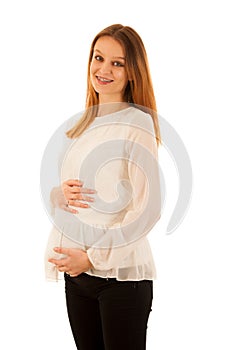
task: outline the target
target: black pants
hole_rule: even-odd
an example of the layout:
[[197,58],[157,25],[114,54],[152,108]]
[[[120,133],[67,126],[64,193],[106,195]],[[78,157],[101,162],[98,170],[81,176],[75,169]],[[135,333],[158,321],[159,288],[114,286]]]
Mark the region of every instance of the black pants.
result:
[[146,350],[146,334],[148,318],[151,310],[153,294],[153,282],[148,280],[140,281],[118,281],[113,278],[108,279],[91,276],[84,273],[76,277],[71,277],[65,273],[66,300],[69,319],[75,342],[78,350]]

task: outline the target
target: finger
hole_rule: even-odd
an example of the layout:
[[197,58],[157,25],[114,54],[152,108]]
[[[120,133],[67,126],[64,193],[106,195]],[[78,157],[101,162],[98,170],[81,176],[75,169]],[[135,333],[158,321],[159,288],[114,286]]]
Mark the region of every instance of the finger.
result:
[[85,203],[82,203],[75,200],[69,200],[69,206],[75,207],[88,208],[90,207],[89,204]]
[[[61,208],[62,209],[73,214],[75,214],[79,213],[78,210],[76,210],[72,208],[71,208],[67,205],[69,204],[65,205],[62,205]],[[70,206],[72,204],[70,203],[69,203]]]
[[67,195],[72,194],[76,195],[77,194],[79,195],[81,193],[96,194],[98,192],[94,189],[85,188],[77,187],[68,187],[64,189],[64,193]]
[[70,194],[67,196],[68,200],[82,200],[83,198],[84,197],[80,194]]
[[[68,248],[59,247],[55,247],[54,250],[56,253],[60,254],[69,255],[70,253],[70,249]],[[63,266],[66,259],[60,259],[60,260],[62,263]]]
[[67,259],[66,258],[62,259],[59,259],[51,258],[49,259],[48,260],[48,261],[56,266],[57,268],[64,267],[67,262]]
[[85,193],[94,194],[98,192],[94,189],[84,188],[80,188],[80,193]]
[[82,200],[92,202],[94,202],[96,200],[92,197],[84,196],[82,196]]
[[63,189],[64,194],[66,197],[69,196],[69,194],[77,194],[84,193],[95,194],[98,192],[95,189],[83,188],[76,186],[67,186],[63,188]]
[[77,179],[78,180],[72,179],[70,179],[64,182],[64,184],[67,184],[69,186],[83,186],[83,182],[82,181]]
[[87,201],[94,202],[95,199],[92,197],[86,196],[79,194],[75,194],[68,196],[68,200],[78,200]]
[[80,193],[81,189],[81,187],[75,186],[69,186],[67,189],[67,193],[69,191],[71,193]]
[[67,266],[61,266],[56,268],[61,272],[67,272],[69,270]]

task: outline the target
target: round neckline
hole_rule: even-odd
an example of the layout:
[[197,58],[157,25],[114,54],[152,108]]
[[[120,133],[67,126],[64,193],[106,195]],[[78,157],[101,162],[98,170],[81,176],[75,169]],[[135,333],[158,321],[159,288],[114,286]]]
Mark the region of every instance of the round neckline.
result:
[[104,118],[117,114],[121,112],[124,112],[134,107],[130,106],[129,106],[125,108],[118,111],[117,111],[110,113],[107,114],[102,116],[96,116],[95,119],[96,120]]

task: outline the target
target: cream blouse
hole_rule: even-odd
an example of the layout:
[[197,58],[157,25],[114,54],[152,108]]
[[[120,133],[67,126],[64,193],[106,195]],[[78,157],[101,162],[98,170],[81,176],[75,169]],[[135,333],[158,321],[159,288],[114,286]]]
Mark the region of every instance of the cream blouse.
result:
[[45,257],[45,263],[46,279],[51,280],[57,280],[64,277],[57,270],[54,265],[48,262],[49,258],[60,258],[61,254],[57,254],[52,250],[56,246],[85,249],[94,268],[86,271],[87,274],[104,278],[113,277],[120,281],[129,280],[151,280],[156,278],[156,270],[149,242],[146,235],[150,232],[160,217],[161,206],[159,172],[157,151],[157,147],[152,117],[137,108],[131,106],[125,109],[96,118],[81,136],[72,141],[62,157],[62,162],[60,168],[60,183],[69,179],[78,179],[84,182],[83,187],[98,190],[95,195],[88,195],[95,198],[95,202],[88,202],[90,208],[78,208],[78,214],[72,214],[58,208],[53,208],[53,226],[48,241]]

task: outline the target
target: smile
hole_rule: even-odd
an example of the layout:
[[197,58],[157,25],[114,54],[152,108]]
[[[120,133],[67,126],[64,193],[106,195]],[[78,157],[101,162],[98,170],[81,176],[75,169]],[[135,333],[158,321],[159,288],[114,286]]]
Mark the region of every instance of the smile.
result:
[[112,82],[113,82],[113,80],[104,78],[99,76],[96,76],[97,79],[99,83],[104,84],[108,84]]

